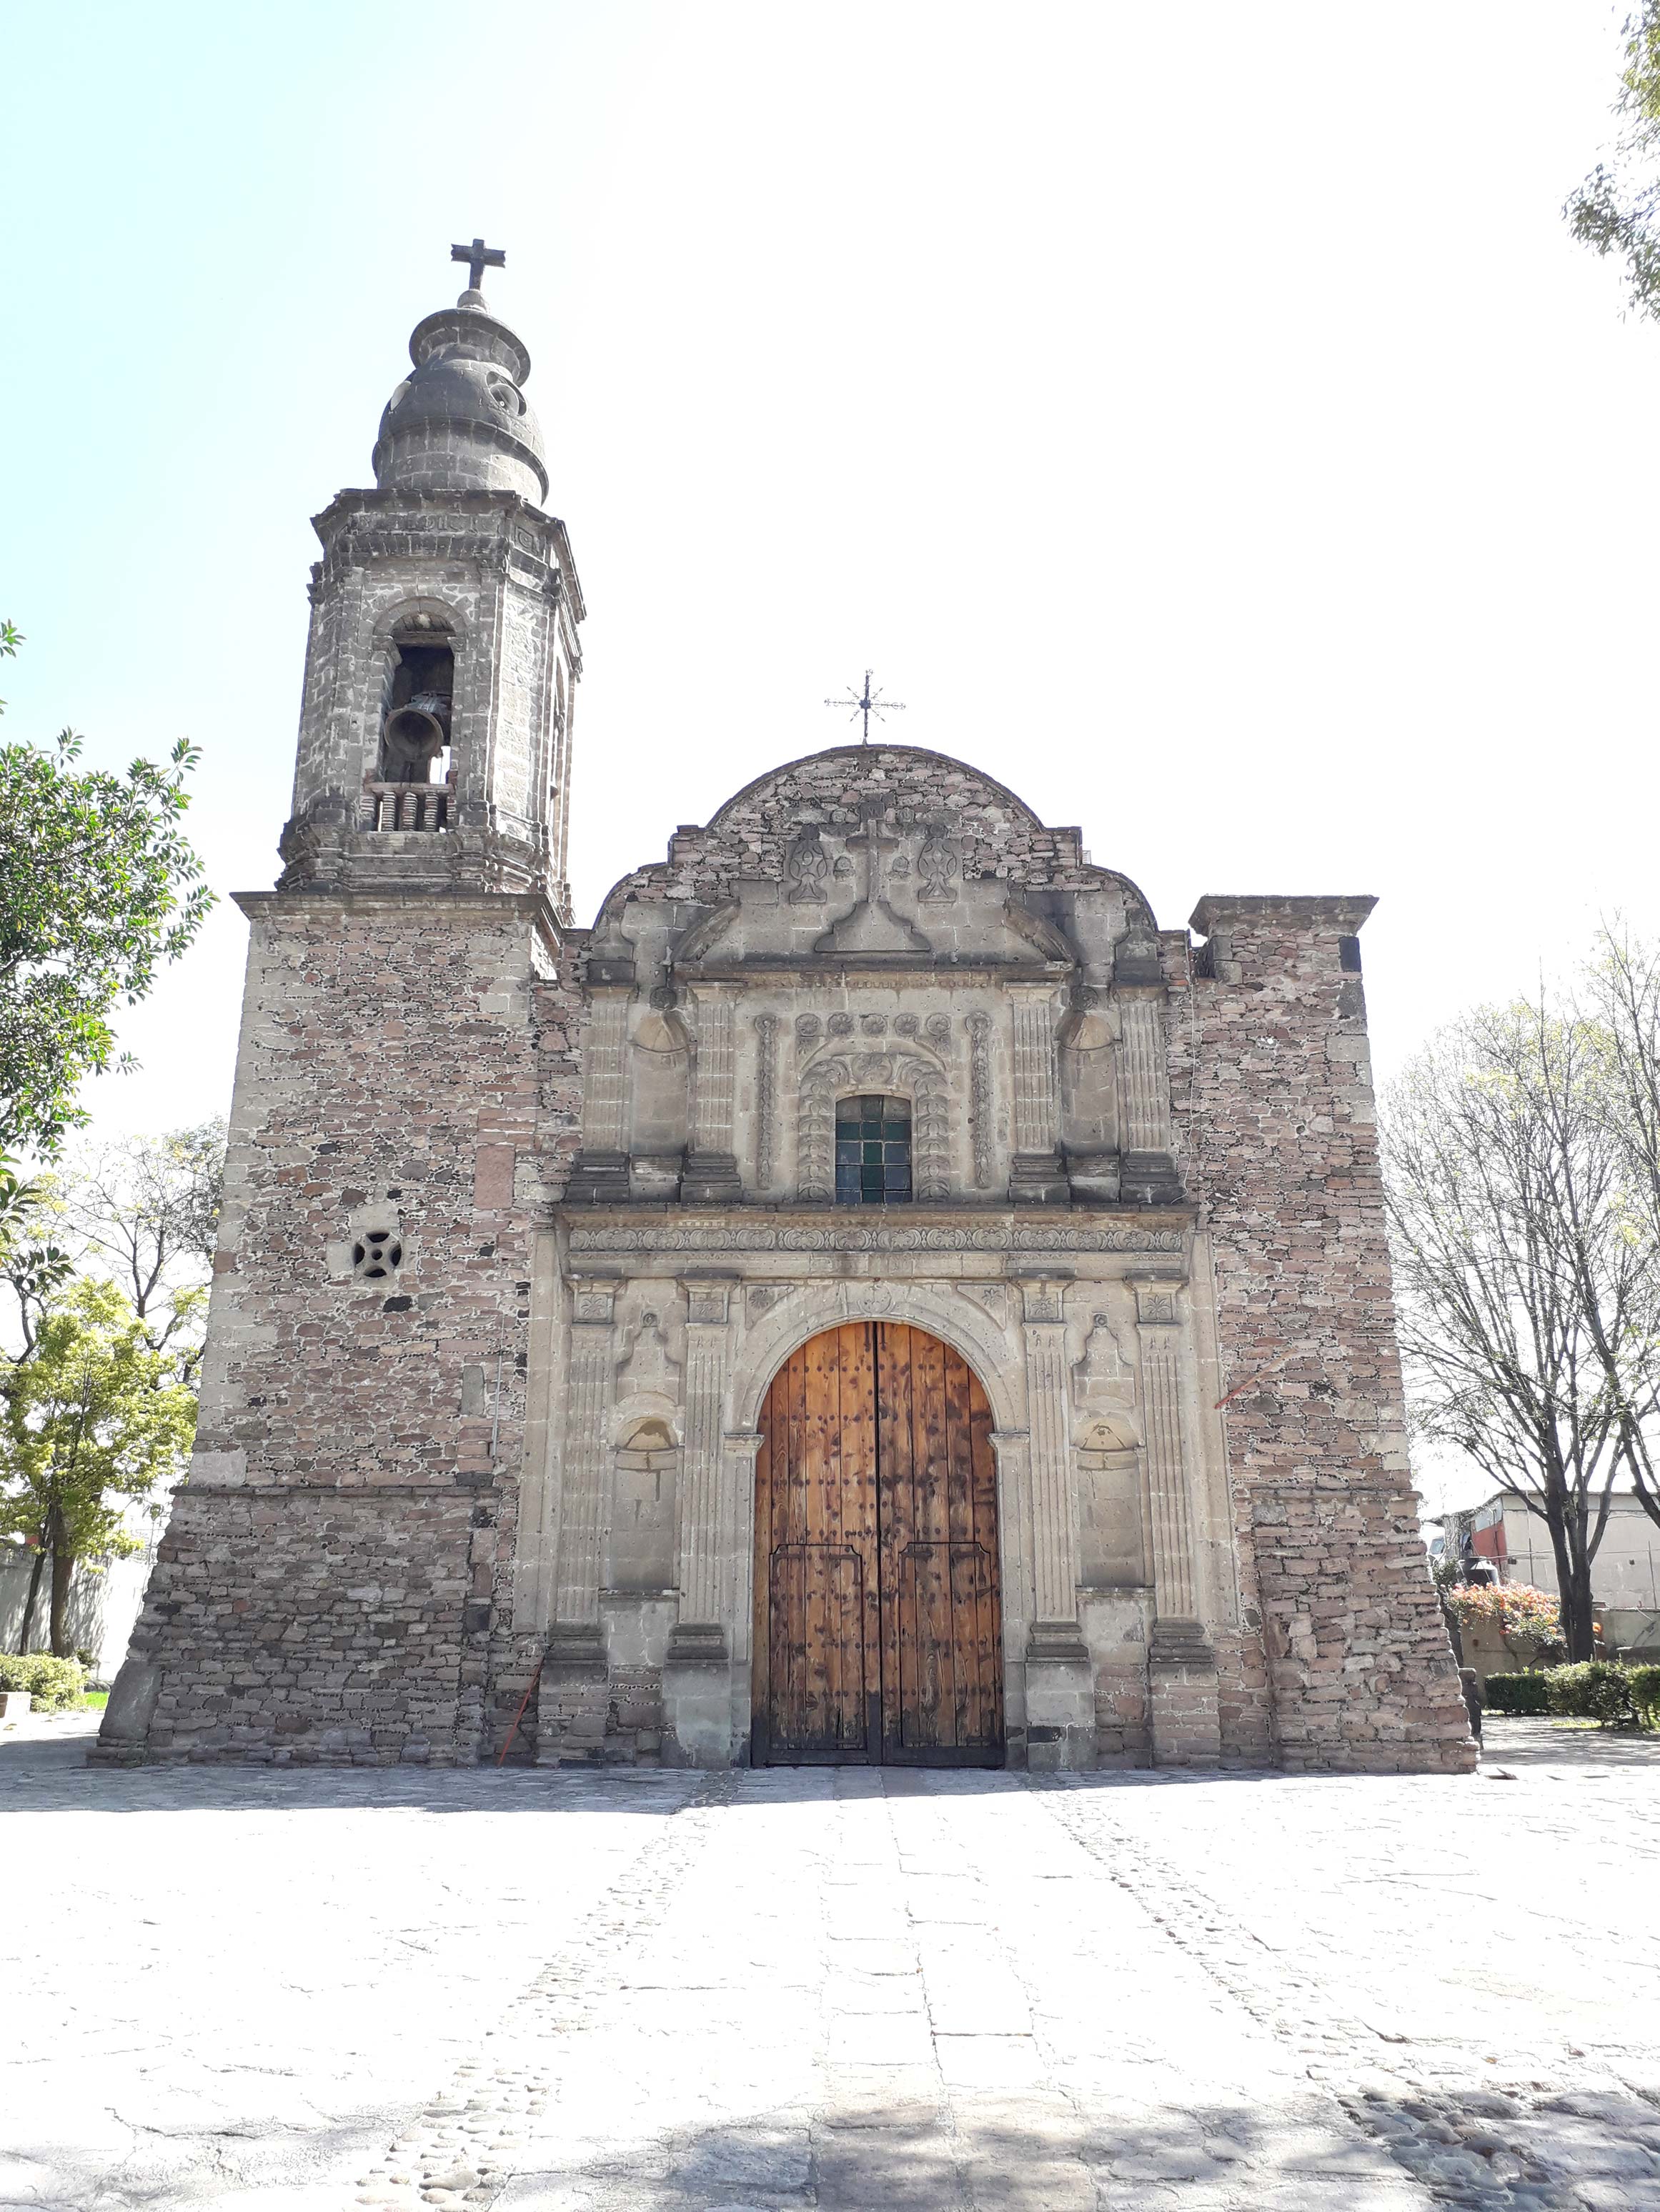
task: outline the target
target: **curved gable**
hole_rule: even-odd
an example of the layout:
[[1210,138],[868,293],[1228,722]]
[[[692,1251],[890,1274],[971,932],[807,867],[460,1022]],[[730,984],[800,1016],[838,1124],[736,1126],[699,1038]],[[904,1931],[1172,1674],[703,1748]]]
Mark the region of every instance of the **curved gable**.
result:
[[874,808],[894,819],[937,828],[949,839],[966,880],[995,878],[1021,888],[1086,890],[1113,884],[1122,888],[1127,910],[1154,927],[1148,902],[1129,878],[1085,860],[1078,827],[1048,827],[1024,801],[989,775],[950,756],[918,747],[854,744],[827,749],[768,770],[723,803],[704,825],[681,828],[671,841],[666,861],[645,865],[619,880],[601,904],[599,927],[631,900],[716,904],[731,900],[742,880],[782,880],[791,845],[806,831],[850,831]]

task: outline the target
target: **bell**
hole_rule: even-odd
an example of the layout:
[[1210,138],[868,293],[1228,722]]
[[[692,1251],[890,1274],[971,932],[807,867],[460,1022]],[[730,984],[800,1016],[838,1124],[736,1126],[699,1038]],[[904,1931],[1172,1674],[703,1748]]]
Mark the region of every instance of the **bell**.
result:
[[435,693],[417,694],[387,714],[382,735],[388,781],[423,782],[429,780],[429,763],[447,745],[451,708],[449,700]]

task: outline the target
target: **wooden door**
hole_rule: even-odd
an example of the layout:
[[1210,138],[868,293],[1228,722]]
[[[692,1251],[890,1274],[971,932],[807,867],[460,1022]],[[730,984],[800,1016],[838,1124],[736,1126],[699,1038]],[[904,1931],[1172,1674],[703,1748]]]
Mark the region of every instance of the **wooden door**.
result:
[[995,1485],[989,1405],[965,1362],[937,1339],[901,1324],[860,1323],[827,1332],[800,1348],[775,1378],[763,1411],[757,1475],[753,1753],[757,1764],[1000,1765],[1003,1754],[1001,1644]]

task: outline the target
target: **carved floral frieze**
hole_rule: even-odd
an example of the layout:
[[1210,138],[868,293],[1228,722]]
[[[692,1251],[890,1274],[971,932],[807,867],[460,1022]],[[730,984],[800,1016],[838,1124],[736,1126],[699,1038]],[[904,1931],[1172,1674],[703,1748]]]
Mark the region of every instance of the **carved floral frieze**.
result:
[[809,1225],[631,1223],[627,1221],[574,1222],[569,1231],[571,1253],[746,1252],[1134,1253],[1181,1254],[1186,1243],[1183,1230],[1040,1224],[903,1224],[851,1220]]

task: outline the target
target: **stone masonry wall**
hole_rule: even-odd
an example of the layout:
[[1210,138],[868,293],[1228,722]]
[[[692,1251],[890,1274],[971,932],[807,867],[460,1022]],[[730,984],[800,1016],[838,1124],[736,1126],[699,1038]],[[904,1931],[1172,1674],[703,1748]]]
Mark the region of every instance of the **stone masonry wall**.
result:
[[478,1627],[467,1633],[474,1523],[489,1526],[491,1495],[378,1484],[353,1492],[288,1486],[227,1491],[187,1486],[179,1492],[146,1602],[142,1644],[162,1668],[148,1747],[153,1758],[374,1764],[398,1759],[445,1765],[474,1758],[480,1729]]
[[1455,1670],[1426,1579],[1410,1482],[1360,977],[1342,961],[1372,903],[1365,898],[1208,898],[1193,918],[1211,941],[1191,978],[1181,942],[1170,944],[1171,1097],[1181,1165],[1214,1247],[1219,1346],[1230,1400],[1224,1414],[1247,1625],[1260,1626],[1267,1650],[1277,1757],[1290,1765],[1465,1771],[1474,1759]]
[[[281,893],[246,900],[253,924],[196,1458],[165,1542],[132,1648],[154,1701],[150,1756],[471,1759],[506,1729],[492,1664],[526,1681],[510,1617],[510,1565],[527,1367],[532,1211],[544,1194],[538,1120],[557,1164],[575,1077],[575,1006],[541,946],[538,902],[529,896],[446,897]],[[404,1252],[394,1279],[352,1279],[352,1236],[379,1223],[392,1226]]]

